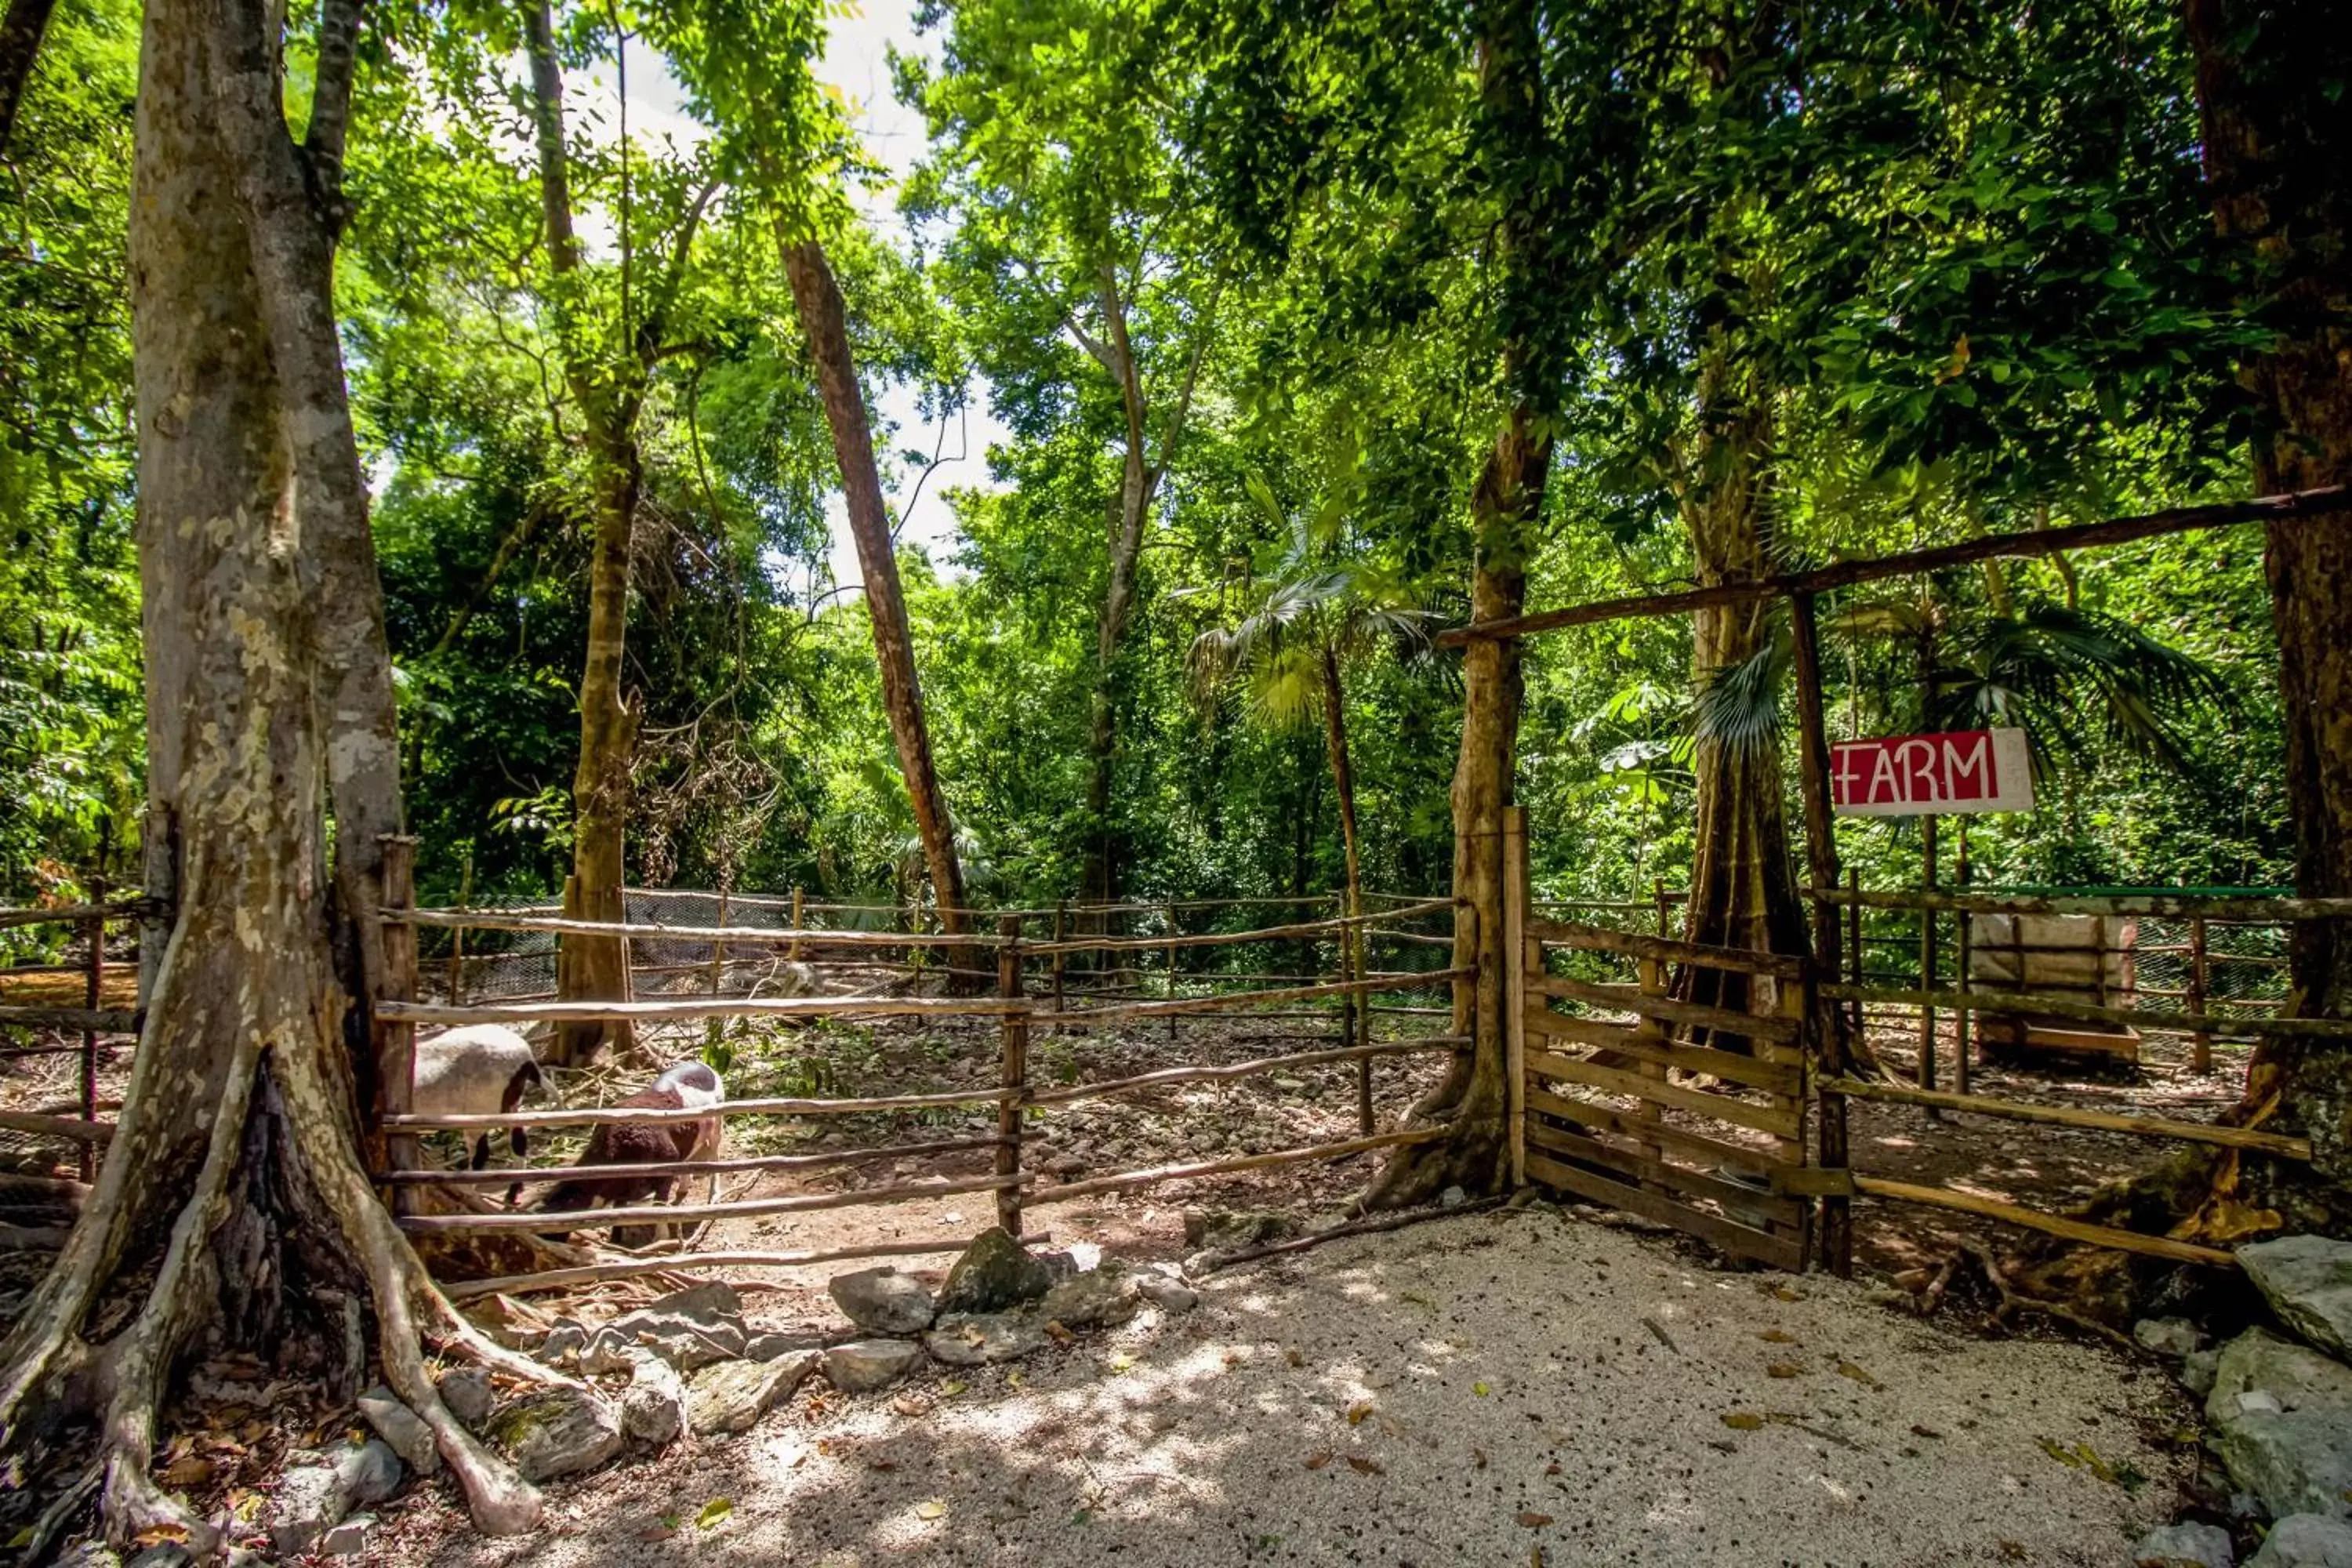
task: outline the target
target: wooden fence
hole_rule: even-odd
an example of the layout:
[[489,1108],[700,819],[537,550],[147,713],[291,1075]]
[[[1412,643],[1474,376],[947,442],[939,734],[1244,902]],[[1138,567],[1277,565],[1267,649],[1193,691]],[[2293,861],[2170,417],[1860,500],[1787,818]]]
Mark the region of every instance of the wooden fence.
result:
[[[415,958],[376,1009],[384,1163],[375,1173],[405,1229],[414,1234],[615,1228],[888,1205],[937,1196],[989,1194],[1005,1228],[1022,1235],[1025,1207],[1176,1182],[1342,1158],[1445,1136],[1444,1129],[1378,1131],[1372,1071],[1378,1060],[1463,1049],[1469,1037],[1454,1030],[1401,1038],[1374,1039],[1372,998],[1410,990],[1465,987],[1471,969],[1372,969],[1364,959],[1367,940],[1392,935],[1450,942],[1443,933],[1398,930],[1402,922],[1453,916],[1453,899],[1385,900],[1380,910],[1202,932],[1179,930],[1173,910],[1247,908],[1249,900],[1192,900],[1137,906],[1169,921],[1150,935],[1070,934],[1076,921],[1096,912],[1079,905],[992,915],[992,930],[884,931],[808,924],[814,905],[795,896],[791,925],[580,922],[537,910],[412,908],[406,856],[387,855],[386,949],[414,955],[414,932],[441,929],[594,935],[704,948],[708,982],[694,994],[593,1001],[416,999]],[[994,1019],[999,1065],[993,1084],[940,1092],[737,1099],[711,1108],[670,1111],[586,1107],[485,1115],[420,1115],[412,1109],[413,1038],[418,1026],[617,1019],[649,1025],[725,1018]],[[1356,1067],[1356,1136],[1334,1142],[1121,1171],[1058,1183],[1024,1160],[1038,1114],[1188,1083],[1231,1080],[1338,1064]],[[425,1169],[416,1145],[423,1132],[774,1117],[808,1118],[994,1108],[992,1133],[852,1150],[605,1167],[470,1172]],[[641,1205],[553,1215],[524,1211],[417,1213],[417,1190],[595,1175],[700,1177],[842,1169],[878,1161],[984,1150],[994,1154],[989,1174],[898,1182],[869,1188],[667,1205]],[[1031,1037],[1148,1021],[1227,1018],[1302,1002],[1338,1009],[1336,1044],[1233,1063],[1178,1066],[1124,1077],[1068,1084],[1041,1082],[1028,1066]],[[723,976],[749,952],[864,954],[917,944],[955,954],[967,979],[993,957],[993,994],[850,994],[761,996],[726,994]],[[1311,944],[1332,952],[1334,973],[1263,985],[1264,970],[1187,975],[1178,955],[1248,944]],[[1070,984],[1073,955],[1156,957],[1165,982],[1158,997],[1084,1001]],[[814,961],[817,972],[847,973],[860,966]],[[730,894],[729,909],[758,907]],[[1202,988],[1238,980],[1246,989]],[[1052,921],[1042,938],[1027,929]]]

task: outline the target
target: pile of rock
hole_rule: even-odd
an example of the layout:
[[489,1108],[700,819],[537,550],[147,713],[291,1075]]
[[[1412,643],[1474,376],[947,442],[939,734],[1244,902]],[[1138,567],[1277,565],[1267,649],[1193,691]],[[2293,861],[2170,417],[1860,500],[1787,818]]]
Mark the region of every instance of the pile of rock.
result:
[[[761,1331],[746,1323],[737,1290],[716,1281],[675,1292],[599,1327],[559,1321],[530,1348],[539,1360],[581,1379],[578,1385],[532,1389],[500,1401],[486,1372],[470,1366],[444,1373],[437,1389],[451,1415],[504,1455],[526,1481],[540,1482],[588,1471],[631,1451],[656,1451],[685,1433],[705,1437],[745,1431],[815,1374],[844,1394],[877,1393],[909,1375],[929,1356],[954,1367],[1011,1361],[1082,1331],[1129,1321],[1147,1300],[1172,1312],[1191,1309],[1198,1299],[1171,1271],[1126,1266],[1086,1244],[1033,1256],[1002,1227],[982,1233],[955,1262],[936,1300],[920,1281],[890,1268],[839,1275],[828,1287],[856,1331],[824,1336]],[[278,1490],[270,1532],[280,1554],[357,1555],[370,1550],[373,1520],[362,1510],[394,1495],[412,1473],[431,1476],[441,1465],[429,1430],[389,1389],[371,1389],[359,1402],[374,1437],[295,1458]]]
[[919,1350],[946,1364],[961,1367],[1004,1363],[1038,1352],[1057,1337],[1130,1321],[1147,1300],[1168,1311],[1186,1311],[1197,1303],[1197,1295],[1172,1273],[1155,1268],[1130,1268],[1088,1244],[1032,1256],[1003,1227],[992,1227],[977,1237],[952,1267],[936,1300],[921,1283],[892,1268],[878,1268],[839,1276],[828,1282],[831,1295],[851,1321],[871,1336],[827,1353],[852,1352],[869,1366],[895,1368],[867,1387],[880,1386],[912,1368]]
[[[2241,1265],[2293,1340],[2257,1326],[2216,1350],[2206,1348],[2193,1326],[2174,1321],[2141,1323],[2135,1336],[2151,1350],[2180,1357],[2182,1381],[2205,1398],[2210,1443],[2236,1492],[2232,1509],[2242,1516],[2274,1521],[2246,1568],[2352,1568],[2352,1244],[2311,1235],[2248,1245],[2236,1252]],[[2231,1568],[2230,1531],[2213,1524],[2182,1524],[2155,1532],[2139,1543],[2140,1563]]]

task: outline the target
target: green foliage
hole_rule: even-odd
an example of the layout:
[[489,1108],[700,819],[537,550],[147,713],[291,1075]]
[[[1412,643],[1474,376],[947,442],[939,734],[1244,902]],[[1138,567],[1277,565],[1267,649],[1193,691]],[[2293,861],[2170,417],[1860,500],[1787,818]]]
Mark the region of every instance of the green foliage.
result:
[[[1009,904],[1071,895],[1087,845],[1089,712],[1128,424],[1110,336],[1122,321],[1142,390],[1152,489],[1132,616],[1110,673],[1120,880],[1139,894],[1322,890],[1340,880],[1336,808],[1322,752],[1323,656],[1339,660],[1371,888],[1435,889],[1449,876],[1459,665],[1417,646],[1428,626],[1459,621],[1474,543],[1518,551],[1538,605],[1685,586],[1708,570],[1687,524],[1727,483],[1752,482],[1773,560],[1818,562],[2235,492],[2245,431],[2230,369],[2252,336],[2203,211],[2189,68],[2175,6],[2158,0],[2057,0],[2025,11],[1871,0],[1837,8],[1374,0],[973,0],[926,9],[934,50],[895,64],[930,142],[898,195],[908,238],[868,232],[850,197],[882,180],[814,74],[827,12],[809,0],[691,0],[674,7],[556,9],[584,265],[551,275],[512,7],[371,10],[338,288],[398,668],[406,787],[428,894],[549,891],[565,865],[593,490],[581,399],[633,398],[644,459],[627,680],[644,702],[632,878],[909,899],[920,876],[862,607],[826,569],[836,465],[777,252],[779,238],[821,237],[841,279],[870,405],[896,384],[944,423],[981,383],[1004,427],[981,486],[950,492],[958,535],[901,562],[930,729],[974,888]],[[2290,855],[2260,541],[2235,531],[1916,584],[1824,605],[1836,732],[2022,721],[2053,764],[2041,811],[1970,828],[1984,875],[2030,882],[2277,881]],[[137,16],[121,0],[59,14],[0,188],[0,897],[28,897],[129,835],[142,763],[124,229]],[[1698,689],[1688,626],[1676,617],[1580,627],[1529,645],[1518,776],[1546,884],[1631,900],[1688,874],[1696,728],[1785,737],[1784,645]],[[1509,407],[1555,443],[1544,514],[1528,541],[1473,541],[1471,494]],[[1916,874],[1912,825],[1844,823],[1843,848],[1873,880]],[[635,91],[680,102],[694,133],[653,132],[614,111],[623,58]],[[297,36],[289,98],[309,91]]]

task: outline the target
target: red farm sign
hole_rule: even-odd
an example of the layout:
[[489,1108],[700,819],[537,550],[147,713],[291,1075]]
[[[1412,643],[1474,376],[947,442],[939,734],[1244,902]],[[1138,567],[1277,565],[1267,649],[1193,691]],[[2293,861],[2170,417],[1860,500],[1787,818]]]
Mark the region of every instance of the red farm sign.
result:
[[1842,815],[1899,816],[2025,811],[2034,805],[2025,731],[2011,728],[1852,741],[1833,744],[1832,779],[1834,807]]

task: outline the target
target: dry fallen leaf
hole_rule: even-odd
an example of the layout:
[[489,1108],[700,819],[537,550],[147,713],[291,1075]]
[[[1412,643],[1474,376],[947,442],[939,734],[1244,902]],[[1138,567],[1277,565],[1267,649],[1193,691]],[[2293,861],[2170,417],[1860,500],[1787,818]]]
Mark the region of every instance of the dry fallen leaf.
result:
[[902,1415],[911,1417],[919,1416],[927,1413],[929,1406],[920,1397],[910,1394],[902,1394],[892,1398],[891,1405],[894,1411]]
[[1721,1418],[1725,1426],[1736,1430],[1751,1431],[1760,1429],[1765,1423],[1762,1416],[1754,1413],[1742,1411],[1725,1414]]
[[1287,1365],[1293,1368],[1303,1368],[1306,1363],[1304,1354],[1296,1348],[1288,1348],[1284,1352],[1285,1360]]
[[1763,1331],[1759,1335],[1759,1339],[1766,1342],[1780,1344],[1796,1343],[1795,1336],[1777,1328]]
[[1547,1464],[1544,1473],[1547,1476],[1558,1476],[1563,1473],[1561,1465],[1557,1461],[1553,1461]]
[[1857,1365],[1849,1362],[1842,1362],[1836,1369],[1839,1374],[1874,1390],[1883,1390],[1883,1385],[1868,1373]]
[[1769,1364],[1767,1368],[1768,1376],[1777,1379],[1792,1379],[1801,1375],[1803,1369],[1799,1363],[1782,1362]]
[[940,1499],[929,1499],[919,1502],[915,1506],[914,1512],[918,1518],[929,1521],[937,1521],[944,1517],[948,1510],[946,1503]]
[[1474,1447],[1471,1451],[1475,1467],[1479,1469],[1484,1469],[1487,1468],[1489,1463],[1488,1457],[1484,1450]]
[[211,1462],[204,1458],[190,1455],[173,1460],[159,1472],[159,1478],[166,1487],[176,1489],[198,1488],[212,1478],[214,1468]]
[[1312,1453],[1305,1462],[1305,1467],[1311,1471],[1323,1469],[1332,1462],[1335,1457],[1331,1450],[1324,1449]]
[[1522,1526],[1529,1528],[1539,1528],[1554,1523],[1553,1516],[1533,1511],[1522,1511],[1517,1517],[1517,1522]]
[[1350,1426],[1360,1426],[1364,1420],[1370,1415],[1374,1407],[1371,1401],[1365,1400],[1357,1402],[1349,1406],[1345,1416]]
[[1365,1457],[1351,1455],[1347,1458],[1348,1465],[1359,1474],[1372,1476],[1384,1475],[1384,1468],[1376,1460]]
[[1909,1429],[1912,1434],[1922,1438],[1939,1439],[1943,1434],[1931,1427],[1921,1424],[1913,1424]]
[[709,1500],[697,1514],[695,1521],[698,1530],[708,1531],[717,1527],[731,1514],[733,1505],[730,1499],[720,1497]]
[[1784,1302],[1795,1302],[1802,1300],[1801,1294],[1795,1289],[1786,1287],[1778,1287],[1772,1292],[1775,1299]]

